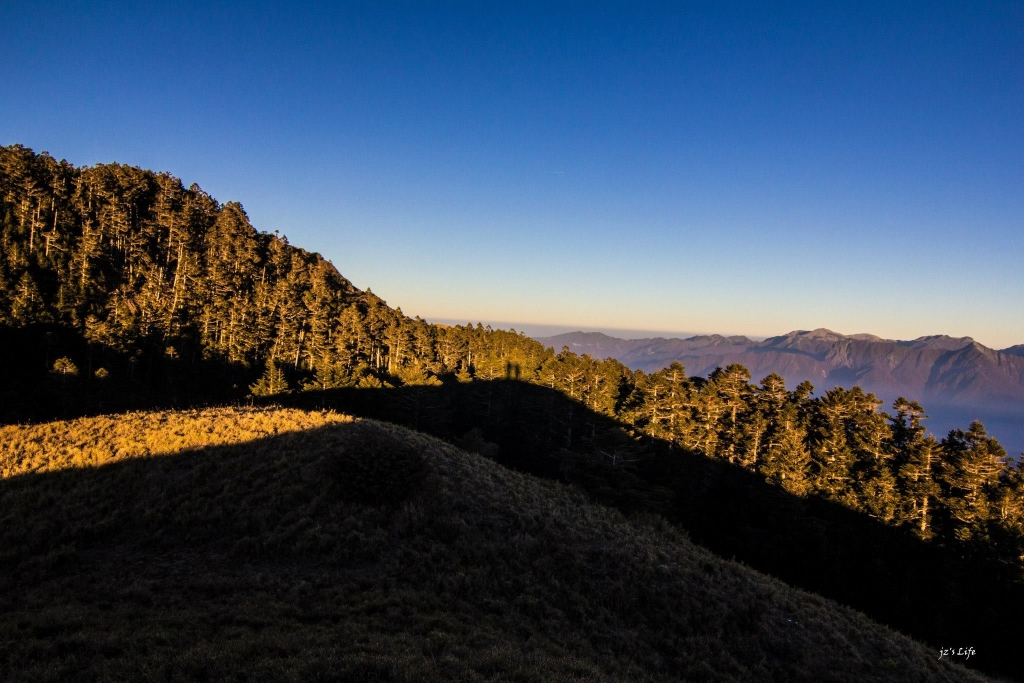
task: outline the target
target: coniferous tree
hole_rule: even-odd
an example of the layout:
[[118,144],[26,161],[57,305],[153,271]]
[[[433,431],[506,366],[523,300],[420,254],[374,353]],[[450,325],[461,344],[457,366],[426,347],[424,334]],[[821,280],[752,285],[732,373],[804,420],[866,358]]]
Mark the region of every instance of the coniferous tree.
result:
[[856,496],[852,485],[854,478],[855,455],[848,439],[847,426],[855,406],[848,390],[836,387],[814,402],[814,409],[808,436],[811,447],[812,467],[811,475],[813,488],[827,498],[852,507],[856,505]]
[[891,440],[890,445],[898,475],[898,482],[902,497],[902,508],[899,514],[899,521],[911,525],[921,538],[928,539],[934,535],[933,520],[940,490],[936,479],[939,445],[933,437],[927,436],[922,421],[927,418],[921,406],[916,402],[900,397],[893,404],[894,414],[891,419]]
[[942,441],[943,458],[940,476],[951,535],[959,541],[984,540],[988,538],[990,521],[993,517],[993,509],[998,498],[998,484],[1005,467],[1006,452],[995,439],[989,437],[983,425],[975,420],[966,431],[955,429]]
[[854,387],[847,395],[852,408],[847,424],[847,440],[852,450],[855,462],[853,467],[855,494],[858,500],[857,508],[890,525],[897,519],[901,506],[901,496],[898,487],[891,445],[891,431],[887,422],[888,415],[877,410],[882,402],[872,394],[865,394],[859,387]]
[[1013,465],[1007,464],[1001,474],[1000,481],[993,500],[995,511],[993,515],[995,523],[990,531],[995,536],[994,540],[1003,559],[1012,563],[1024,563],[1024,453]]
[[287,379],[281,366],[272,358],[268,358],[264,375],[255,383],[250,386],[251,396],[260,397],[270,396],[287,392],[289,388]]
[[808,476],[810,461],[810,454],[804,443],[805,435],[801,427],[798,412],[799,400],[797,394],[787,392],[783,378],[773,373],[763,379],[756,393],[756,409],[763,417],[766,423],[761,446],[758,450],[758,470],[768,481],[781,487],[790,493],[799,496],[806,495],[810,487]]
[[709,384],[718,395],[722,411],[718,425],[717,456],[747,468],[753,467],[755,461],[745,447],[744,425],[752,398],[753,390],[750,384],[750,373],[742,365],[732,364],[723,370],[717,368],[709,377]]
[[72,360],[66,357],[61,357],[56,360],[52,368],[52,372],[59,375],[63,378],[67,378],[69,376],[77,376],[79,371],[78,368]]

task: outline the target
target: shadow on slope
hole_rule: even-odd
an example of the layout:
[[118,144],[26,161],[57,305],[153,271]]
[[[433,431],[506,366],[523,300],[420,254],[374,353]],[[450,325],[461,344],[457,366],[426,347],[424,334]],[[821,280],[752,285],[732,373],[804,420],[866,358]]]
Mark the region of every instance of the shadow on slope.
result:
[[[201,349],[187,339],[144,339],[133,350],[119,349],[104,344],[88,342],[81,332],[64,325],[34,324],[17,328],[0,325],[0,347],[7,362],[0,376],[0,425],[97,415],[130,410],[208,405],[244,399],[249,385],[260,372],[234,363],[203,357]],[[53,372],[54,362],[63,357],[78,359],[80,365],[65,373]]]
[[[1005,568],[966,560],[955,552],[923,544],[909,534],[887,527],[845,508],[819,500],[793,498],[750,473],[729,464],[682,452],[654,439],[634,440],[616,423],[556,391],[523,382],[499,381],[392,389],[345,389],[277,396],[276,401],[309,408],[329,407],[356,415],[395,422],[446,439],[468,449],[486,454],[515,469],[575,484],[597,501],[630,513],[656,512],[677,523],[695,540],[725,557],[733,557],[791,583],[855,607],[873,617],[935,646],[985,647],[970,663],[988,670],[1018,676],[1019,666],[1012,656],[1011,637],[999,625],[1014,622],[1024,604],[1019,585]],[[139,372],[139,382],[129,377],[96,393],[94,386],[82,389],[93,401],[79,404],[55,376],[38,396],[35,417],[92,414],[108,407],[174,406],[206,395],[206,384],[221,386],[232,376],[245,387],[245,369],[226,366],[208,367],[198,360],[141,357],[124,365]],[[27,407],[17,391],[9,391],[4,414]],[[147,384],[162,376],[164,389],[146,391]]]
[[1015,632],[1004,627],[1017,621],[1024,608],[1024,587],[1016,581],[1017,573],[1009,567],[962,556],[960,551],[922,542],[905,530],[892,528],[845,507],[820,499],[794,497],[744,469],[677,449],[655,439],[634,440],[616,421],[594,412],[557,391],[513,380],[379,390],[345,389],[297,394],[281,399],[285,404],[310,408],[330,407],[350,414],[393,421],[482,452],[515,469],[577,485],[597,501],[630,513],[655,512],[680,525],[694,540],[722,556],[734,558],[792,584],[851,606],[934,647],[974,647],[980,654],[969,663],[990,672],[1019,676]]
[[797,591],[700,550],[663,522],[632,522],[564,487],[529,477],[405,430],[372,422],[336,424],[160,457],[135,457],[100,467],[21,475],[0,481],[0,667],[10,680],[665,680],[972,680],[973,674],[854,613]]

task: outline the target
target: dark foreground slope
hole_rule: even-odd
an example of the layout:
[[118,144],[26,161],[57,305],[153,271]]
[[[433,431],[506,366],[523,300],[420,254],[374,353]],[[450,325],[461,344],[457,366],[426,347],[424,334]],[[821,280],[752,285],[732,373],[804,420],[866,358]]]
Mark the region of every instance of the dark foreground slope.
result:
[[567,680],[983,680],[979,675],[850,610],[709,554],[658,520],[630,521],[560,485],[507,470],[482,457],[395,426],[323,413],[277,410],[213,410],[200,413],[150,413],[0,430],[0,668],[5,680]]

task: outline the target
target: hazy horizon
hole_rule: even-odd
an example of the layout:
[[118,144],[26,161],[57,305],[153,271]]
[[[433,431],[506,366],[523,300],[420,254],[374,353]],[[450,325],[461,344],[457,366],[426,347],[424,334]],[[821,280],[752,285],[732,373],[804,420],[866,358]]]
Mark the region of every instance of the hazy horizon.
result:
[[428,318],[428,322],[449,325],[481,324],[496,329],[514,329],[530,337],[546,337],[575,332],[599,332],[614,337],[625,339],[638,339],[660,337],[678,337],[682,335],[689,336],[712,333],[624,329],[608,327],[579,326],[494,320],[464,320],[457,318]]
[[[662,338],[677,338],[684,339],[696,336],[720,335],[725,337],[742,336],[754,341],[761,341],[773,337],[782,336],[794,332],[822,329],[822,326],[804,329],[796,329],[770,334],[757,334],[714,330],[694,331],[627,329],[602,326],[572,325],[504,321],[500,320],[474,320],[455,318],[424,318],[430,322],[451,325],[480,324],[497,329],[514,329],[531,337],[550,337],[577,332],[598,332],[613,337],[626,340]],[[905,338],[891,338],[868,331],[848,332],[827,328],[823,328],[848,337],[858,334],[872,334],[887,340],[900,341],[911,341],[922,337],[937,336],[961,337],[968,336],[990,348],[1001,350],[1018,344],[1011,344],[1004,347],[993,347],[971,335],[950,335],[940,332]]]
[[286,234],[292,243],[325,254],[353,283],[424,319],[532,320],[547,326],[571,319],[590,329],[711,331],[766,336],[822,327],[908,340],[927,335],[970,336],[995,349],[1024,343],[1024,273],[1017,262],[1024,248],[1024,80],[1024,7],[1018,3],[783,7],[548,4],[501,6],[340,5],[298,9],[255,3],[179,9],[168,6],[59,6],[27,2],[5,7],[6,37],[0,59],[9,96],[0,101],[0,144],[21,144],[80,165],[114,161],[171,173],[225,201],[241,201],[257,229]]

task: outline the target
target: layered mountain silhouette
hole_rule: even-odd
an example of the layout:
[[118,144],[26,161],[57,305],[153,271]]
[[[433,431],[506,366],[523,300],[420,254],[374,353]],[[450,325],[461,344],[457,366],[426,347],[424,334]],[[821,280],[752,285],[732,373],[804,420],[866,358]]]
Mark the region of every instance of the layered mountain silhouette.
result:
[[797,331],[756,342],[744,336],[705,335],[683,338],[620,339],[596,332],[576,332],[536,339],[558,350],[567,345],[574,352],[599,358],[612,357],[634,369],[653,372],[679,360],[691,376],[702,376],[735,362],[749,368],[754,382],[774,371],[785,378],[790,388],[805,380],[811,382],[819,394],[833,387],[858,385],[890,404],[898,395],[921,401],[931,412],[930,428],[940,436],[953,427],[978,418],[1015,454],[1024,449],[1024,344],[1001,350],[990,349],[969,337],[927,336],[911,340],[891,340],[868,334],[845,335],[823,328],[810,331]]

